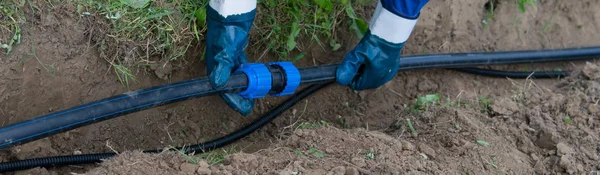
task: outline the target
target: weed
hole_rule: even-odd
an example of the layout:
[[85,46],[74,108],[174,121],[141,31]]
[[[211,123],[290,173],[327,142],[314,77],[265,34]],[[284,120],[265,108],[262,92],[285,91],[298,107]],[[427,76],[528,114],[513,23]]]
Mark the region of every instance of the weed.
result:
[[324,121],[320,120],[322,121],[316,122],[303,122],[299,124],[296,128],[296,130],[301,129],[315,129],[328,126],[328,122]]
[[489,114],[491,110],[491,106],[493,102],[493,100],[491,99],[489,99],[484,96],[480,96],[479,99],[479,104],[481,108],[481,112],[485,114]]
[[350,128],[349,124],[346,123],[345,119],[340,116],[338,116],[338,120],[340,124],[343,128],[349,129]]
[[476,143],[480,145],[488,147],[486,146],[490,146],[490,143],[487,142],[483,140],[477,140]]
[[21,24],[26,20],[21,10],[24,6],[25,1],[21,1],[15,2],[8,0],[3,0],[0,4],[0,11],[2,12],[0,15],[0,33],[10,33],[13,35],[9,35],[8,38],[0,37],[0,48],[5,49],[7,56],[11,52],[14,45],[20,44],[21,40]]
[[568,125],[568,124],[572,123],[572,119],[568,116],[566,116],[563,118],[563,122]]
[[426,159],[426,160],[430,158],[425,154],[423,153],[418,154],[425,159]]
[[207,152],[199,155],[197,157],[206,161],[211,166],[221,163],[230,155],[234,153],[240,152],[242,150],[236,150],[236,146],[235,145],[230,148],[231,149],[226,150],[224,149]]
[[365,154],[365,159],[368,160],[374,160],[376,157],[376,152],[371,149]]
[[317,158],[321,158],[325,157],[325,154],[321,151],[316,148],[312,147],[311,146],[308,150],[313,156]]
[[536,0],[516,0],[519,10],[523,13],[526,12],[526,5],[530,5],[531,6],[536,7]]
[[121,83],[122,85],[127,87],[128,89],[129,87],[129,82],[131,81],[136,82],[136,79],[129,68],[121,64],[110,63],[113,68],[118,79]]
[[462,128],[459,123],[455,123],[454,125],[457,130],[462,130]]
[[415,103],[411,108],[412,113],[413,112],[427,110],[430,106],[435,104],[436,102],[440,100],[441,96],[440,94],[429,94],[424,96],[418,97]]
[[490,21],[495,17],[494,12],[494,11],[496,8],[498,1],[496,0],[489,0],[484,6],[487,12],[487,14],[486,19],[483,19],[482,22],[484,25],[484,27],[487,27]]
[[410,119],[406,119],[407,123],[408,126],[410,130],[413,137],[417,137],[418,134],[417,133],[415,129],[412,124],[411,120]]
[[[34,47],[32,42],[31,52],[31,56],[33,56],[42,67],[43,68],[51,75],[54,76],[54,70],[55,64],[49,65],[48,66],[41,61],[37,55],[35,51],[35,47]],[[49,67],[51,68],[48,68]]]

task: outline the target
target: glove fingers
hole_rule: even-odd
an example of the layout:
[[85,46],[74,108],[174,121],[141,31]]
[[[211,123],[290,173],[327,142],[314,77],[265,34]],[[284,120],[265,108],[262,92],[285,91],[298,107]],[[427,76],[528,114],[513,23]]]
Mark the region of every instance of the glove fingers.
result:
[[360,68],[364,61],[361,57],[358,57],[352,54],[348,54],[344,59],[344,60],[338,68],[337,67],[336,74],[336,79],[338,83],[344,86],[350,85],[355,78],[358,73]]
[[216,65],[212,71],[209,76],[209,78],[211,85],[215,88],[221,88],[225,86],[229,78],[233,68],[234,64],[234,63],[231,62],[229,58],[226,58],[231,56],[231,54],[227,54],[227,51],[223,51],[218,53],[215,57],[215,61]]
[[225,94],[221,94],[221,96],[228,105],[235,110],[241,114],[241,115],[246,116],[250,114],[253,108],[254,104],[254,100],[252,99],[246,99],[242,97],[238,94],[232,93],[223,93]]
[[[392,66],[392,68],[390,69],[375,69],[371,67],[366,67],[364,72],[354,81],[353,81],[348,85],[353,89],[359,91],[361,90],[372,89],[376,88],[386,83],[392,79],[397,71],[399,66]],[[375,84],[373,80],[378,80]]]

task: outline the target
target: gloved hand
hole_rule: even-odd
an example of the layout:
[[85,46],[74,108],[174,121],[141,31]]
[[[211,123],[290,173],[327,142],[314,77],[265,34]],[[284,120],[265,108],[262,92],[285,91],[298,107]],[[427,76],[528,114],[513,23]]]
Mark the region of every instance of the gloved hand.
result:
[[[255,17],[256,0],[235,1],[229,0],[211,0],[207,8],[207,20],[206,49],[205,56],[207,64],[207,73],[213,87],[217,88],[221,88],[225,86],[232,72],[236,70],[240,65],[247,62],[247,58],[244,50],[248,43],[248,35]],[[244,116],[248,115],[252,110],[254,103],[254,99],[246,99],[235,93],[225,93],[220,95],[229,106]]]
[[345,56],[344,60],[341,65],[337,68],[336,79],[339,84],[350,87],[355,90],[363,90],[376,88],[388,82],[396,75],[400,63],[398,59],[404,45],[415,25],[421,9],[429,0],[380,0],[372,18],[369,28],[357,46]]

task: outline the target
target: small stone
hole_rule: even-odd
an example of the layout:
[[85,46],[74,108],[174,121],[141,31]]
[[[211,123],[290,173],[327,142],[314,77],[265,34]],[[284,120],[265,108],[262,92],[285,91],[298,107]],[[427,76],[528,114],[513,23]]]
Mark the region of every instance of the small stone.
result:
[[437,155],[435,151],[435,150],[432,149],[432,148],[425,144],[419,144],[419,146],[418,146],[420,151],[428,156],[429,158],[434,159],[435,159]]
[[600,114],[600,105],[594,104],[589,104],[588,106],[588,110],[591,115],[596,115]]
[[352,164],[353,164],[359,167],[365,167],[366,165],[365,160],[362,158],[355,157],[351,159]]
[[196,164],[200,167],[203,168],[208,168],[209,166],[209,164],[205,161],[200,161]]
[[346,171],[346,168],[343,166],[339,166],[335,167],[326,174],[328,175],[344,175]]
[[188,163],[185,163],[181,164],[179,168],[180,168],[181,171],[186,173],[190,174],[194,173],[197,169],[197,165],[192,164]]
[[352,167],[347,167],[346,170],[345,175],[358,175],[360,174],[358,170],[356,168]]
[[560,156],[561,156],[573,153],[574,152],[573,148],[569,147],[569,146],[562,142],[561,142],[556,145],[557,151],[557,155]]
[[556,145],[556,143],[553,138],[553,133],[548,131],[541,131],[539,135],[538,134],[538,138],[535,142],[535,146],[536,145],[541,148],[552,150],[555,149]]
[[79,150],[75,150],[73,154],[74,155],[80,155],[83,153]]
[[571,160],[569,155],[565,155],[560,157],[559,166],[564,169],[565,169],[567,173],[572,174],[574,174],[576,170],[575,171],[576,167],[574,166],[573,165],[573,161]]
[[407,141],[403,140],[400,141],[403,146],[402,146],[404,150],[406,150],[413,151],[415,148],[415,146],[411,143]]
[[539,159],[540,158],[533,153],[530,154],[530,155],[533,160],[537,162]]
[[401,142],[395,142],[392,146],[393,149],[399,151],[403,150],[403,147]]
[[197,174],[204,175],[210,175],[212,172],[209,168],[205,167],[199,167],[196,171]]
[[507,117],[511,115],[516,111],[519,111],[519,107],[518,104],[509,98],[501,98],[495,102],[490,106],[491,110],[496,113]]

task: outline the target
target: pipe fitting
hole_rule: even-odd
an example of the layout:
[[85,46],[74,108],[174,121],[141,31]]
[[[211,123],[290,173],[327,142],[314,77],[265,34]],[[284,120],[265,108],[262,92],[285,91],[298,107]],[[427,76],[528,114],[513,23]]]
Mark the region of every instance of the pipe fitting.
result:
[[272,87],[272,77],[271,73],[267,67],[263,64],[259,63],[249,63],[243,64],[235,71],[237,72],[242,72],[247,75],[248,83],[247,87],[244,91],[237,93],[246,98],[264,98],[268,94]]

